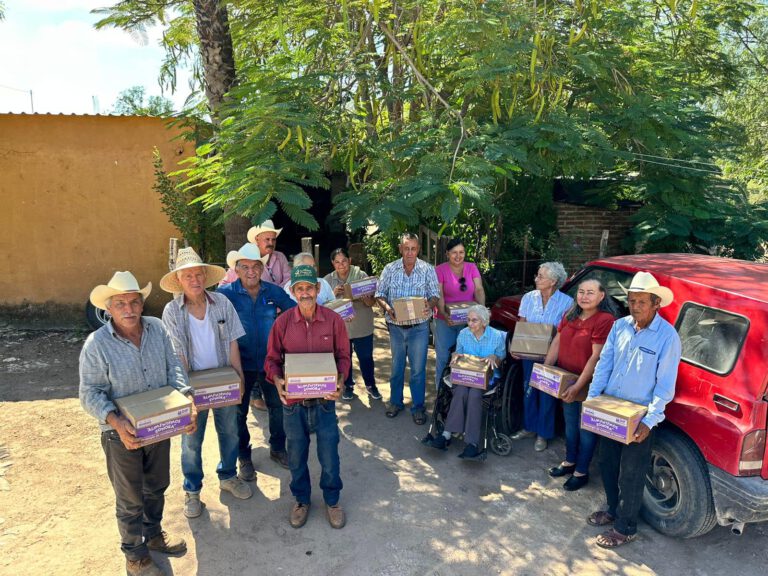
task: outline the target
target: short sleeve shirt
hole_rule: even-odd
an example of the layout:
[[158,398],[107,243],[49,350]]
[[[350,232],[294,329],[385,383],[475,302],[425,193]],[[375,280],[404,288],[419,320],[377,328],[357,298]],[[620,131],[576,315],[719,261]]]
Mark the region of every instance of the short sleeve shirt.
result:
[[597,344],[601,345],[605,343],[615,319],[609,312],[599,312],[584,321],[579,318],[569,321],[564,317],[557,329],[560,335],[560,340],[557,365],[564,369],[576,374],[581,373],[592,354],[592,345]]

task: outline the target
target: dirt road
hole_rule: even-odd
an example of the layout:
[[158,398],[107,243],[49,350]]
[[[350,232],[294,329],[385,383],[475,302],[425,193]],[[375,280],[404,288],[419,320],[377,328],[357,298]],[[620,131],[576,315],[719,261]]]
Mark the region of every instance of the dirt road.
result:
[[[164,528],[186,538],[190,549],[183,558],[157,558],[168,574],[211,576],[230,574],[343,576],[348,575],[539,575],[582,574],[638,576],[647,575],[766,574],[768,524],[748,526],[740,538],[719,527],[704,537],[685,541],[666,538],[642,524],[640,540],[616,551],[605,551],[592,544],[597,531],[585,523],[586,514],[600,506],[604,497],[598,480],[577,493],[566,493],[545,471],[563,456],[561,440],[541,454],[533,451],[532,441],[517,442],[510,457],[490,456],[485,464],[465,463],[457,458],[458,446],[443,454],[427,449],[419,441],[427,429],[415,426],[405,412],[392,422],[384,417],[382,404],[364,398],[338,408],[341,431],[342,503],[349,514],[347,527],[340,531],[332,530],[324,519],[320,490],[313,492],[313,506],[307,526],[295,531],[286,522],[290,506],[289,473],[269,460],[264,437],[266,414],[251,422],[258,479],[254,497],[245,502],[220,494],[215,477],[217,450],[214,433],[208,433],[203,451],[207,483],[201,496],[208,506],[202,517],[190,521],[183,516],[179,440],[172,442],[172,483],[167,493]],[[77,400],[77,358],[86,333],[71,331],[25,331],[0,327],[0,575],[71,575],[96,576],[125,573],[115,521],[113,494],[108,480],[96,422],[82,411]],[[377,330],[377,376],[386,399],[389,354],[386,332]],[[319,472],[314,454],[310,464],[316,489]]]

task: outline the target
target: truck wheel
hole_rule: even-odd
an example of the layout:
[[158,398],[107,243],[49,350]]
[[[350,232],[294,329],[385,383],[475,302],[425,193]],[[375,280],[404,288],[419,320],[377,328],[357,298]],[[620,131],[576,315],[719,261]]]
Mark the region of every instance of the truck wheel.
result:
[[705,460],[695,445],[690,439],[675,431],[668,429],[660,429],[654,441],[651,464],[646,475],[642,514],[645,520],[659,532],[673,537],[692,538],[705,534],[716,525],[716,517],[709,477]]
[[92,330],[96,330],[106,324],[110,317],[109,313],[96,307],[88,300],[85,307],[86,319],[89,326]]

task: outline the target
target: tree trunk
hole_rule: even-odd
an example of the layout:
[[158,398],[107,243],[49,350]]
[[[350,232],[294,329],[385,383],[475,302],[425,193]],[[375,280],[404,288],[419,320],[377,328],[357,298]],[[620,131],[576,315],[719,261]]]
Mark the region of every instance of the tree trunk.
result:
[[[196,23],[200,44],[200,51],[204,72],[204,85],[214,127],[218,128],[220,121],[219,112],[228,91],[236,84],[236,73],[232,40],[229,25],[226,4],[217,0],[193,0],[196,19]],[[250,224],[249,219],[239,216],[231,216],[224,223],[226,250],[237,250],[246,240],[246,234]]]

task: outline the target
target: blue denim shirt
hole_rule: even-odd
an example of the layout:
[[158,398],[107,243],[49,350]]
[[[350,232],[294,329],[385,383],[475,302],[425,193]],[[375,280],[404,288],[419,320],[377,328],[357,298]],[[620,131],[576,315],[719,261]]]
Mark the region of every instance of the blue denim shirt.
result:
[[648,411],[642,422],[651,429],[663,421],[666,404],[673,399],[679,362],[681,355],[681,344],[678,334],[671,324],[656,314],[649,326],[636,332],[634,319],[630,316],[619,319],[614,323],[595,369],[587,399],[605,394],[647,406]]
[[264,371],[264,363],[266,355],[269,333],[278,314],[278,309],[285,311],[296,306],[295,302],[277,285],[261,281],[260,288],[257,298],[253,299],[239,279],[216,290],[231,301],[239,317],[246,334],[239,338],[238,342],[243,370],[248,371]]

